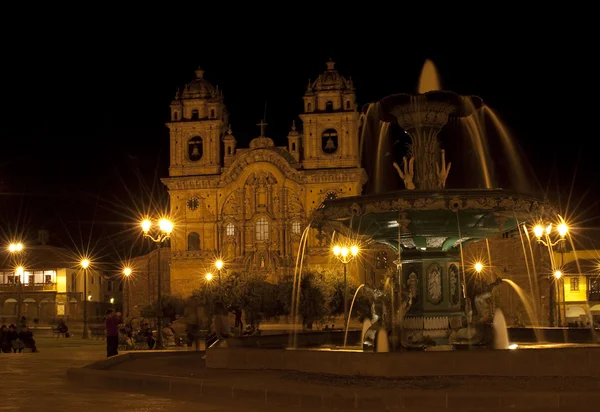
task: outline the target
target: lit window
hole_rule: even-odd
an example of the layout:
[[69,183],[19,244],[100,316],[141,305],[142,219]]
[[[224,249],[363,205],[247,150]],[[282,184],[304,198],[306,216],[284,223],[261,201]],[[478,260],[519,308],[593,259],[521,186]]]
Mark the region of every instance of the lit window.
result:
[[292,233],[295,234],[300,234],[301,232],[301,222],[299,221],[294,221],[292,224]]
[[266,218],[262,217],[263,218],[259,218],[256,222],[256,230],[255,237],[256,235],[256,240],[263,241],[268,240],[269,236],[268,237],[269,227],[268,221]]
[[228,223],[226,226],[226,235],[232,237],[235,235],[235,227],[233,223]]
[[579,291],[579,278],[577,277],[571,277],[570,280],[570,291]]

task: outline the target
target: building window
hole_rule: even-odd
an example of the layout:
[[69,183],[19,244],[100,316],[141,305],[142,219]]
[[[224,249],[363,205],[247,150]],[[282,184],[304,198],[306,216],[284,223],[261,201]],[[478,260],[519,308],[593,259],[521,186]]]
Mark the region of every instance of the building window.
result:
[[76,283],[77,285],[76,278],[76,273],[72,273],[71,276],[71,291],[76,291]]
[[350,101],[346,101],[346,109],[350,109]]
[[197,161],[201,159],[203,154],[203,145],[201,136],[197,136],[192,138],[188,142],[188,157],[190,161]]
[[383,251],[379,251],[376,255],[376,269],[387,269],[388,267],[388,259],[387,252]]
[[326,193],[325,200],[334,200],[338,197],[336,192],[330,191]]
[[294,221],[292,224],[292,233],[295,234],[300,234],[301,232],[301,222],[299,221]]
[[119,284],[118,290],[121,292],[123,291],[123,284],[122,280]]
[[198,109],[194,109],[193,111],[192,109],[192,120],[198,120],[199,118],[199,113]]
[[326,103],[326,107],[325,111],[328,112],[333,112],[333,102],[331,101],[327,101]]
[[260,217],[256,222],[256,230],[255,232],[256,240],[261,241],[263,241],[268,240],[269,236],[268,237],[269,229],[269,224],[267,219],[263,217]]
[[292,151],[296,151],[296,144],[294,141],[292,144]]
[[577,277],[571,277],[570,280],[570,291],[579,291],[579,278]]
[[307,112],[310,112],[312,110],[312,106],[311,103],[308,103],[307,106]]
[[173,120],[178,120],[178,114],[179,113],[175,112],[173,114]]
[[227,155],[231,155],[231,146],[228,146],[227,149]]
[[200,241],[199,234],[195,232],[192,232],[188,234],[188,246],[187,250],[190,251],[196,251],[200,250]]
[[233,237],[235,234],[235,225],[232,223],[228,223],[226,226],[226,235],[230,237]]
[[322,148],[323,152],[327,154],[331,154],[336,152],[338,148],[338,132],[334,129],[326,129],[322,134]]
[[91,283],[92,285],[95,284],[95,276],[92,275],[90,278],[91,279]]
[[215,110],[213,109],[211,109],[210,113],[210,117],[213,118],[215,117]]
[[107,291],[110,292],[113,290],[113,283],[110,279],[107,283]]

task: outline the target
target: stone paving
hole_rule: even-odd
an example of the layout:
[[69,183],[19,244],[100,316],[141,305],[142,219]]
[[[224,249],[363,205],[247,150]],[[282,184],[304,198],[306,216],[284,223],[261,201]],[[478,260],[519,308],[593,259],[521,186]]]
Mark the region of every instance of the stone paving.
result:
[[88,341],[72,338],[66,339],[62,338],[36,337],[40,353],[0,354],[0,411],[29,411],[59,412],[70,411],[103,412],[117,410],[126,410],[130,412],[158,412],[180,410],[219,411],[259,411],[266,412],[264,408],[249,408],[245,405],[217,405],[198,402],[188,402],[133,393],[117,391],[98,390],[78,386],[66,381],[66,369],[83,366],[105,358],[105,343],[101,341]]

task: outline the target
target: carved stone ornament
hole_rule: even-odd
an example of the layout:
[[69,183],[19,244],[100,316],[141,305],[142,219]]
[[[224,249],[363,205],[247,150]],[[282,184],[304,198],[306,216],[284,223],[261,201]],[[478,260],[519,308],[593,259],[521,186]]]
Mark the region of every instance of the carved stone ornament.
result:
[[428,299],[431,303],[435,304],[439,304],[442,299],[442,278],[441,267],[436,263],[432,263],[427,270],[427,293]]
[[451,264],[448,270],[449,281],[450,297],[450,301],[451,305],[456,306],[459,302],[460,291],[459,286],[459,274],[457,266],[455,264]]

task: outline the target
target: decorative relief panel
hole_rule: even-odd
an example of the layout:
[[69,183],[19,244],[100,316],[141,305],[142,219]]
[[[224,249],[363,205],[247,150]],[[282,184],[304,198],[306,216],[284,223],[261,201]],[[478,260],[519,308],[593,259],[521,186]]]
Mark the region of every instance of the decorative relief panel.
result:
[[428,301],[434,304],[439,304],[442,299],[442,271],[440,265],[436,263],[432,263],[427,270],[427,293]]

